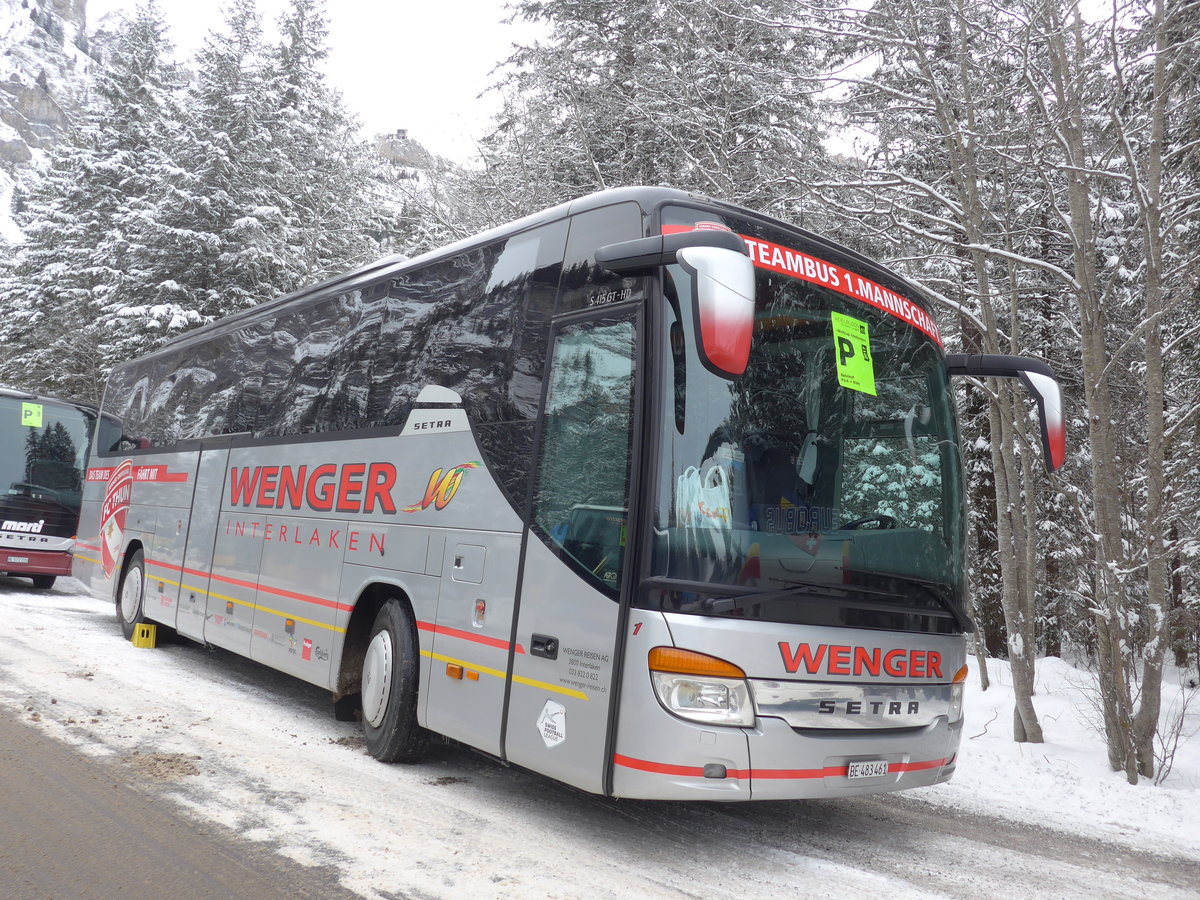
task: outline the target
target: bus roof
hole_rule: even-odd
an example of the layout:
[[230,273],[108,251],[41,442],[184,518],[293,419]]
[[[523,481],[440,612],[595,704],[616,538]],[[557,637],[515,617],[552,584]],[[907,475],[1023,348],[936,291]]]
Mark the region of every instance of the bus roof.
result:
[[26,401],[35,401],[39,403],[51,403],[75,407],[82,410],[94,413],[98,412],[98,408],[95,404],[59,397],[31,392],[0,385],[0,397],[5,398]]

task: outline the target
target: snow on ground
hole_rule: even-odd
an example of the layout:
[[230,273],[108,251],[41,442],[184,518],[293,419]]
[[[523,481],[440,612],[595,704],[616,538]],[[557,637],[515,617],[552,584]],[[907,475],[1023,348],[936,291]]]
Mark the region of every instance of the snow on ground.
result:
[[1043,824],[1054,829],[1088,835],[1153,851],[1171,847],[1200,860],[1200,699],[1196,672],[1183,673],[1171,668],[1164,682],[1161,721],[1166,724],[1185,714],[1180,742],[1174,746],[1169,774],[1159,788],[1144,779],[1132,787],[1122,774],[1110,772],[1103,740],[1094,677],[1055,657],[1038,660],[1034,704],[1044,731],[1044,744],[1018,744],[1012,740],[1013,697],[1011,673],[1005,661],[988,660],[991,687],[982,693],[977,676],[970,678],[966,704],[966,724],[956,777],[944,785],[913,791],[908,795],[930,804]]
[[[966,734],[956,777],[946,785],[912,791],[898,799],[736,805],[647,803],[591,797],[452,745],[437,745],[426,764],[384,767],[365,754],[359,725],[334,720],[328,693],[234,656],[183,641],[147,651],[122,640],[110,603],[90,598],[69,578],[49,592],[31,591],[24,580],[0,578],[0,705],[90,755],[128,767],[147,786],[247,839],[265,841],[299,863],[337,866],[346,887],[367,897],[737,897],[890,895],[894,897],[1029,896],[1031,891],[1059,896],[1188,896],[1111,867],[1099,872],[1085,859],[1095,847],[1045,857],[1013,855],[1009,838],[991,843],[966,833],[967,828],[1010,829],[988,816],[1108,841],[1111,856],[1130,851],[1200,861],[1200,696],[1188,708],[1187,739],[1175,752],[1173,771],[1163,787],[1129,784],[1109,770],[1088,697],[1090,677],[1054,658],[1040,662],[1037,703],[1048,741],[1038,746],[1011,743],[1011,691],[1005,666],[991,666],[992,689],[969,692]],[[1186,694],[1174,683],[1164,694],[1164,716]]]

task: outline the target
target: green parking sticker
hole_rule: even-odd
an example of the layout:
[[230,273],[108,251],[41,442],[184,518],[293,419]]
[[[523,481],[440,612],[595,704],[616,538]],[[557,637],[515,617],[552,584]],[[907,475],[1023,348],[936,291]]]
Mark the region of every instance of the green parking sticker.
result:
[[26,426],[40,428],[43,423],[43,405],[29,402],[22,402],[21,418],[22,424]]
[[876,396],[874,369],[867,322],[831,311],[837,373],[840,386]]

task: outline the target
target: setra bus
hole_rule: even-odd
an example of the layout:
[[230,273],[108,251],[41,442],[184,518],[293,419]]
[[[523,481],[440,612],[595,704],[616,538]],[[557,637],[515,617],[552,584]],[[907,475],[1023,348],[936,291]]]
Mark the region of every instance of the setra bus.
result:
[[1037,399],[1049,465],[1062,464],[1065,437],[1057,382],[1044,363],[1012,357],[947,356],[926,299],[892,272],[823,238],[744,209],[665,188],[625,188],[589,195],[411,260],[385,260],[195,330],[110,372],[102,409],[123,421],[124,443],[90,462],[75,570],[97,596],[113,599],[125,632],[150,621],[330,689],[339,718],[362,718],[368,752],[384,761],[414,761],[434,733],[594,793],[631,798],[738,800],[853,795],[939,783],[953,774],[962,728],[965,646],[963,477],[951,375],[1019,376]]
[[[50,589],[58,577],[71,574],[73,546],[79,517],[87,459],[98,416],[94,406],[7,388],[0,387],[0,574],[30,578],[37,589]],[[104,431],[112,444],[117,432],[106,421]]]

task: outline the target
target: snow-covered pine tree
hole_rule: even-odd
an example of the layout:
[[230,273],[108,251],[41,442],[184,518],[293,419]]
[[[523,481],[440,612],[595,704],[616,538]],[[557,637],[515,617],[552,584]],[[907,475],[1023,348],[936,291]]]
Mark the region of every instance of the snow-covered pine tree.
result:
[[0,331],[6,350],[0,365],[0,378],[10,383],[85,399],[99,400],[104,375],[124,334],[141,328],[136,322],[105,322],[102,311],[155,288],[146,285],[135,263],[137,235],[160,190],[161,179],[172,170],[172,135],[167,124],[173,78],[169,46],[160,12],[152,1],[143,5],[118,29],[107,67],[98,77],[93,103],[65,141],[52,151],[47,169],[28,192],[20,217],[26,238],[4,270],[0,294],[4,307]]
[[[157,258],[155,263],[190,314],[206,320],[249,307],[278,294],[281,286],[290,283],[286,269],[287,232],[281,174],[289,169],[286,150],[276,143],[282,107],[255,0],[234,0],[227,9],[223,32],[210,34],[197,55],[195,76],[185,102],[184,126],[179,136],[180,167],[152,217]],[[135,311],[113,309],[110,314],[128,316]],[[153,316],[153,309],[140,309],[138,316]]]
[[549,38],[516,49],[498,86],[506,101],[481,147],[483,167],[474,179],[472,194],[487,211],[481,218],[501,220],[595,190],[629,184],[667,184],[774,212],[799,214],[786,203],[793,180],[823,159],[817,115],[807,87],[818,57],[816,38],[774,25],[790,5],[782,2],[733,3],[726,0],[571,0],[567,2],[524,1],[514,4],[515,14],[547,24]]
[[[146,218],[147,246],[160,281],[189,316],[188,326],[238,311],[380,256],[374,233],[379,231],[367,149],[357,136],[357,125],[347,113],[340,95],[327,85],[320,67],[327,54],[327,30],[320,0],[295,0],[279,19],[280,41],[272,46],[265,41],[255,0],[235,0],[228,9],[222,31],[210,35],[196,58],[196,72],[186,96],[178,142],[180,166],[168,180],[158,207]],[[109,317],[151,319],[161,307],[110,308]]]

